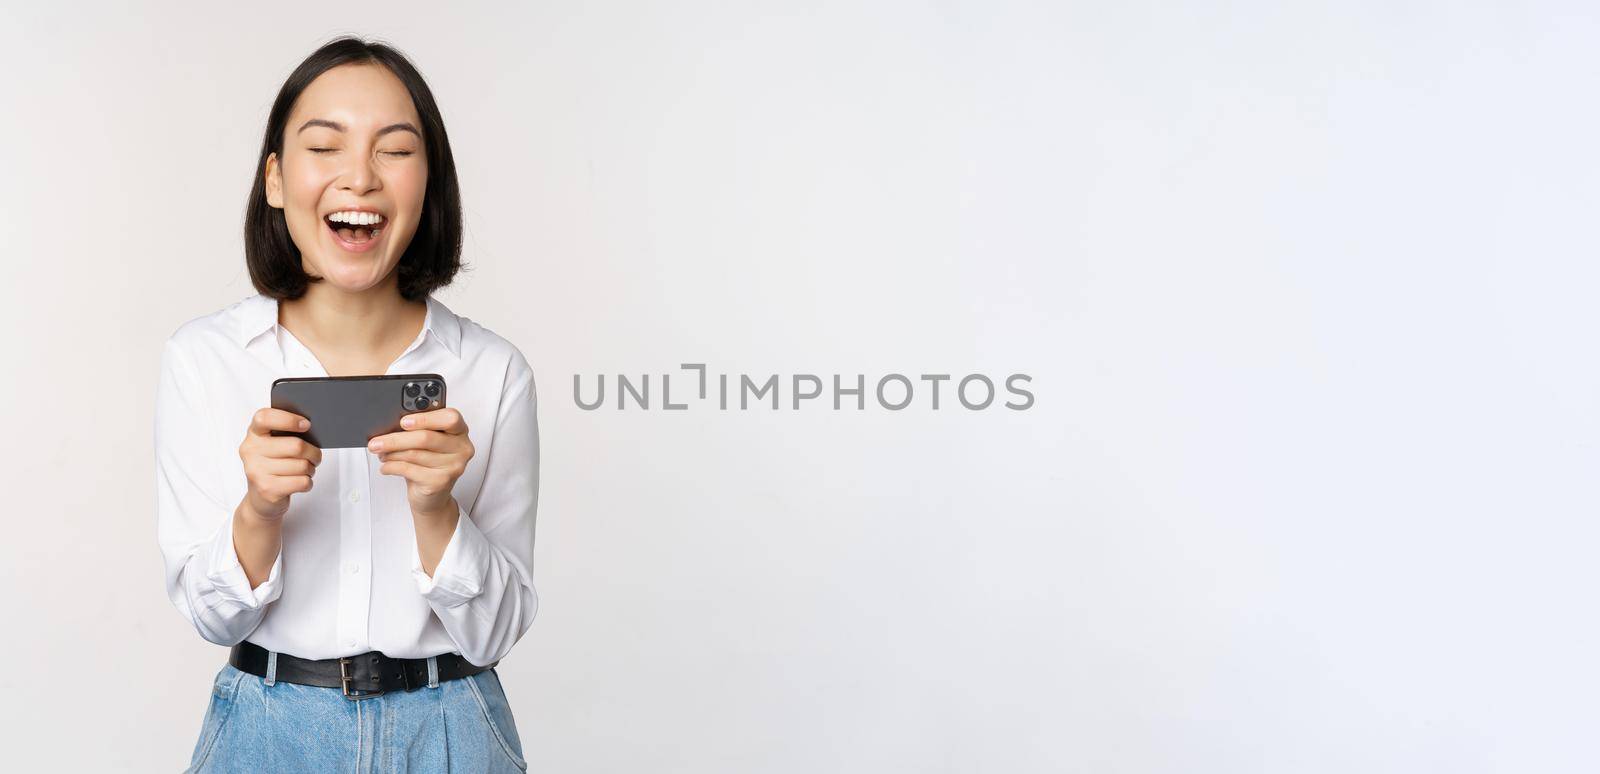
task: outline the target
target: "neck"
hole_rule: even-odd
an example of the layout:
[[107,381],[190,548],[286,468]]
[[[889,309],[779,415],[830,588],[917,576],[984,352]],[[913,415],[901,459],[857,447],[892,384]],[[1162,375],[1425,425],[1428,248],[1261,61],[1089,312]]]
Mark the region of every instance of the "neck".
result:
[[407,301],[399,294],[397,283],[392,281],[358,292],[345,291],[326,282],[312,283],[300,299],[279,302],[279,322],[309,346],[314,342],[321,350],[342,356],[357,356],[367,353],[387,351],[395,341],[409,342],[420,332],[426,315],[426,304],[424,300]]

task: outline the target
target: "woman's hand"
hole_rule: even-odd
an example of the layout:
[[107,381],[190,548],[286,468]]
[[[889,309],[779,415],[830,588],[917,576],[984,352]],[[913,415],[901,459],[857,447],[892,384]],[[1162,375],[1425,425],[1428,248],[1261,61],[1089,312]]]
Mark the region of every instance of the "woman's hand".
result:
[[402,426],[410,429],[375,437],[368,444],[369,451],[378,452],[381,462],[380,473],[406,478],[408,497],[414,516],[454,520],[457,506],[452,497],[452,488],[476,452],[469,438],[467,425],[458,410],[449,407],[408,414],[402,420]]
[[322,450],[299,437],[271,436],[271,430],[299,432],[309,429],[309,421],[299,415],[271,407],[259,409],[254,413],[239,451],[248,484],[246,501],[254,514],[265,520],[272,521],[280,519],[289,507],[291,494],[310,491],[315,470],[322,460]]
[[300,432],[309,428],[309,421],[299,415],[279,409],[267,407],[254,412],[239,451],[248,484],[246,496],[235,511],[233,525],[234,549],[252,589],[259,588],[270,576],[270,571],[281,551],[282,517],[289,507],[292,493],[310,491],[315,470],[322,460],[322,450],[299,437],[270,435],[272,431]]

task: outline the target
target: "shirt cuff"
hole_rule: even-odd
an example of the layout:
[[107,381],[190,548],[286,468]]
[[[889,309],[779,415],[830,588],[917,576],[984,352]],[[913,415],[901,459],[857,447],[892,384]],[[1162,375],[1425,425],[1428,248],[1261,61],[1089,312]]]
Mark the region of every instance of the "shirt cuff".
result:
[[248,610],[255,610],[278,599],[283,591],[280,576],[282,557],[281,548],[271,568],[267,579],[259,586],[252,589],[248,578],[242,567],[235,548],[233,531],[234,517],[230,512],[211,541],[208,578],[219,595]]
[[446,608],[452,608],[464,604],[480,594],[483,588],[483,579],[492,549],[489,540],[466,514],[460,511],[458,503],[458,523],[431,577],[423,570],[419,551],[414,538],[412,542],[412,571],[419,593],[431,603]]

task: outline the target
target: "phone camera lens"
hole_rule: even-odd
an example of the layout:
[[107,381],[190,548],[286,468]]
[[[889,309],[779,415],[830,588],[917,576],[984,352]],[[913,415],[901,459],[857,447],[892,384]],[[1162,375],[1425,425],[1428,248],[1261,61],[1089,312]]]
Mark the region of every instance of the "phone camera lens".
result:
[[440,390],[438,383],[428,382],[425,387],[424,390],[429,397],[437,397]]
[[430,403],[429,399],[425,397],[417,399],[417,405],[418,409],[425,409],[429,407]]
[[404,389],[406,395],[412,397],[416,397],[420,391],[418,385],[415,383],[408,383]]

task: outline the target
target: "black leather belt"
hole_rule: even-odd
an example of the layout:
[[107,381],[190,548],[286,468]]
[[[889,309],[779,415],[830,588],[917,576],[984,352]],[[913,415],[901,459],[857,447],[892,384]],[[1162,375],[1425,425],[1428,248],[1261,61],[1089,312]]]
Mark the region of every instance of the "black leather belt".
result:
[[[393,658],[375,650],[361,655],[331,659],[312,660],[281,653],[277,656],[275,680],[304,685],[340,688],[345,697],[352,700],[377,696],[389,691],[409,691],[429,685],[427,658]],[[267,675],[268,651],[260,646],[244,640],[230,649],[229,663],[241,671],[263,677]],[[442,682],[477,674],[493,668],[498,662],[485,666],[474,665],[456,653],[437,655],[438,680]]]

